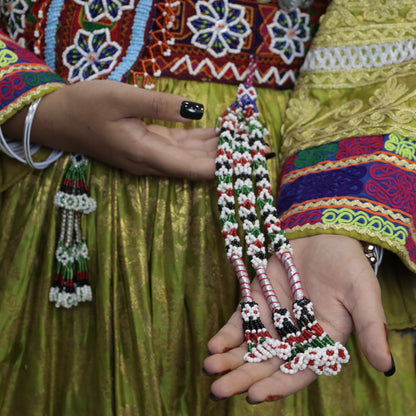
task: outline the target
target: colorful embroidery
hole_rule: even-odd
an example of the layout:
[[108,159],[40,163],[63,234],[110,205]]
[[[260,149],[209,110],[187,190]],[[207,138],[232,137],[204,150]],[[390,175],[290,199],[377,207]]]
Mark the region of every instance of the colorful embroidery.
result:
[[138,85],[138,77],[142,78],[142,88],[152,89],[154,85],[153,77],[159,77],[161,74],[161,70],[156,58],[158,56],[164,56],[169,57],[171,54],[171,47],[174,43],[174,39],[170,33],[172,27],[175,20],[174,9],[180,5],[179,1],[166,0],[166,1],[157,3],[155,7],[157,11],[153,24],[148,36],[148,43],[145,47],[144,57],[139,59],[131,73],[134,85]]
[[18,110],[36,98],[63,86],[64,82],[59,76],[53,72],[40,60],[6,36],[0,30],[0,107],[2,111],[0,114],[0,125]]
[[145,44],[147,23],[147,16],[151,13],[152,7],[152,0],[141,0],[137,7],[132,29],[131,41],[127,50],[126,54],[114,72],[110,75],[109,79],[117,81],[121,81],[126,72],[130,70],[130,69],[137,59],[137,50],[141,51]]
[[291,64],[296,57],[303,57],[305,54],[305,49],[304,45],[310,40],[309,21],[309,15],[300,11],[298,8],[288,13],[282,10],[277,11],[273,19],[273,23],[267,26],[268,31],[271,39],[270,45],[270,49],[274,52],[280,55],[286,64]]
[[390,135],[352,138],[300,152],[289,160],[283,169],[278,206],[283,225],[289,236],[292,232],[299,236],[311,229],[328,230],[344,233],[352,233],[362,239],[375,238],[386,248],[394,250],[412,270],[416,271],[416,246],[414,233],[416,218],[416,177],[415,142],[397,134]]
[[396,134],[389,134],[387,142],[386,140],[385,146],[386,150],[393,152],[403,157],[411,160],[416,162],[416,143],[412,140],[408,139]]
[[[339,149],[336,156],[337,159],[341,159],[349,157],[358,156],[364,154],[376,152],[382,150],[384,145],[383,136],[373,136],[371,137],[360,137],[348,139],[345,139],[339,142]],[[333,145],[338,146],[335,142]]]
[[[14,0],[6,5],[2,3],[4,18],[16,37],[20,34],[27,47],[43,58],[49,67],[72,82],[95,78],[108,77],[113,80],[121,81],[128,77],[135,83],[142,81],[142,86],[152,88],[154,84],[153,78],[159,76],[237,84],[246,80],[249,60],[254,50],[258,58],[258,65],[254,75],[255,85],[279,88],[287,88],[293,85],[305,54],[310,45],[310,37],[317,29],[319,18],[326,8],[327,0],[316,0],[307,14],[297,9],[289,13],[280,10],[276,2],[262,4],[254,0],[77,0],[70,2],[63,0],[50,0],[31,2],[20,0]],[[75,63],[76,57],[81,57],[82,63]]]
[[95,22],[99,21],[103,19],[107,19],[112,22],[116,22],[121,18],[123,10],[133,9],[134,5],[134,0],[74,0],[78,5],[84,6],[86,15],[87,15],[89,21]]
[[374,216],[364,211],[356,209],[341,208],[339,209],[332,208],[330,209],[323,210],[322,215],[322,220],[323,224],[340,224],[354,228],[358,227],[367,230],[376,232],[390,239],[395,240],[404,245],[408,236],[408,231],[404,226],[396,225],[390,221],[382,218],[380,215]]
[[84,81],[88,79],[94,79],[110,73],[116,64],[121,51],[121,47],[117,43],[110,40],[110,33],[108,29],[101,29],[90,33],[80,29],[76,35],[74,41],[74,45],[67,48],[63,54],[63,59],[64,63],[69,69],[68,81],[72,83],[79,81]]
[[1,15],[4,15],[6,18],[7,26],[9,35],[12,39],[17,40],[18,36],[24,32],[26,15],[28,8],[27,2],[24,0],[3,0],[0,4]]
[[227,0],[209,0],[207,1],[197,1],[195,9],[196,15],[191,17],[186,21],[188,26],[194,34],[191,39],[191,43],[199,48],[207,50],[213,56],[217,58],[225,56],[227,54],[236,54],[241,52],[245,39],[251,34],[251,29],[248,23],[245,19],[245,9],[243,6],[231,3]]
[[[259,59],[257,68],[254,74],[254,85],[265,86],[275,88],[288,88],[292,86],[296,78],[299,68],[303,61],[303,55],[309,47],[311,35],[317,30],[319,18],[326,8],[326,2],[317,0],[308,15],[297,10],[284,21],[278,17],[280,12],[276,2],[261,4],[256,0],[215,1],[211,0],[183,0],[175,10],[175,21],[170,33],[175,40],[168,58],[160,53],[151,57],[146,50],[142,59],[154,58],[154,62],[160,76],[209,81],[219,81],[223,83],[233,83],[244,82],[247,76],[250,57],[254,50]],[[284,38],[280,39],[279,26],[285,29]],[[139,62],[133,69],[138,71]]]
[[45,0],[41,2],[38,2],[33,6],[32,11],[37,17],[37,19],[34,30],[34,34],[35,40],[33,46],[33,52],[37,55],[41,55],[44,49],[44,30],[46,23],[47,11],[51,0]]
[[18,61],[18,57],[14,52],[7,48],[6,44],[0,40],[0,67],[2,68],[15,63]]
[[312,165],[328,159],[334,156],[339,150],[339,146],[334,143],[330,143],[332,144],[323,145],[315,147],[311,149],[306,149],[299,152],[298,157],[293,161],[295,168],[300,168]]

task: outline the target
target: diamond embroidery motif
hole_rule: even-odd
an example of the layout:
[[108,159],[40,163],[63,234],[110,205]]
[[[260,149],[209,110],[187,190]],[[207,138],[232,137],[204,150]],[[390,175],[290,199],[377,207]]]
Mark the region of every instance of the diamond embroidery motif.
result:
[[18,38],[19,33],[23,33],[25,26],[25,19],[28,6],[25,0],[2,0],[0,3],[0,15],[6,16],[8,32],[10,37],[15,40]]
[[116,42],[112,42],[110,38],[110,33],[108,29],[102,29],[91,32],[80,29],[77,33],[74,40],[74,44],[65,49],[63,56],[63,61],[65,65],[69,70],[68,79],[71,83],[78,81],[83,81],[97,78],[102,75],[110,73],[117,63],[117,59],[121,52],[121,48]]
[[271,24],[267,26],[268,32],[271,38],[270,49],[281,57],[286,64],[291,64],[296,57],[303,57],[305,53],[304,43],[308,42],[310,38],[309,19],[309,15],[300,11],[298,8],[288,13],[282,10],[277,11]]
[[133,9],[134,5],[134,0],[73,0],[78,4],[84,7],[85,12],[89,21],[97,22],[104,18],[108,18],[112,22],[118,21],[121,17],[123,10]]
[[238,54],[242,50],[245,40],[251,33],[251,29],[248,23],[245,19],[245,10],[243,6],[232,4],[227,0],[212,0],[204,1],[202,0],[197,2],[195,9],[197,13],[188,19],[187,24],[194,34],[191,40],[192,44],[207,51],[216,58],[225,56],[227,53]]

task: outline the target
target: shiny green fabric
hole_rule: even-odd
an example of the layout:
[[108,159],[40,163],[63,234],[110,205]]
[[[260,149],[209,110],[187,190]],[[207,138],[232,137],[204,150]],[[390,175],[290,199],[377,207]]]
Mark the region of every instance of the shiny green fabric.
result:
[[[46,300],[54,268],[54,249],[59,216],[53,205],[53,198],[61,183],[67,161],[65,157],[43,172],[27,171],[2,155],[0,163],[1,168],[13,166],[14,175],[0,175],[0,231],[0,415],[5,416],[29,415],[92,416],[128,415],[145,416],[330,415],[409,415],[415,412],[415,378],[411,337],[391,332],[390,343],[396,362],[397,374],[389,379],[372,369],[360,354],[354,338],[347,343],[353,359],[337,377],[321,377],[306,390],[281,401],[253,406],[246,403],[244,395],[219,402],[209,400],[209,387],[212,380],[201,372],[208,340],[226,321],[238,303],[239,293],[236,279],[225,255],[224,244],[219,229],[215,181],[192,183],[186,181],[134,176],[94,161],[89,166],[90,193],[97,201],[97,211],[82,219],[90,254],[89,269],[94,301],[69,310],[57,309]],[[236,87],[162,80],[158,84],[159,90],[181,94],[206,106],[206,117],[193,126],[212,126],[216,118],[235,98]],[[280,142],[281,119],[290,93],[259,90],[259,108],[271,134],[268,141],[276,152]],[[412,325],[412,318],[398,303],[392,302],[398,317],[406,316],[399,329]],[[268,162],[275,189],[278,167],[276,158]],[[394,286],[395,279],[385,279]]]

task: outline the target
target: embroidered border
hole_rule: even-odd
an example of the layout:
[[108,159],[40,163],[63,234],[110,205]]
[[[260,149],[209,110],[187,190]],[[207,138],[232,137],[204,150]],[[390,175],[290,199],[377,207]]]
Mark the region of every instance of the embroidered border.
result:
[[1,110],[0,117],[0,124],[12,116],[13,114],[35,98],[57,89],[65,85],[64,81],[33,54],[22,48],[16,43],[0,32],[0,106]]
[[289,235],[309,235],[314,230],[318,232],[333,232],[358,236],[365,240],[374,238],[387,249],[394,249],[412,270],[416,271],[416,142],[397,134],[390,135],[351,138],[305,150],[288,159],[282,170],[278,207],[283,226]]
[[397,64],[416,59],[416,39],[397,42],[363,45],[354,45],[335,47],[322,48],[311,50],[306,57],[300,72],[305,72],[319,70],[344,70],[368,68],[377,68],[390,65]]

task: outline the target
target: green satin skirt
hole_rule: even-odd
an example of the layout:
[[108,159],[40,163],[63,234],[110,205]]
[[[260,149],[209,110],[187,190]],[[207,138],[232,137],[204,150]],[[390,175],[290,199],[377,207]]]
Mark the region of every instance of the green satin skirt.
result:
[[[89,271],[94,300],[69,310],[57,309],[48,302],[49,285],[54,274],[54,250],[60,213],[53,207],[53,198],[60,186],[68,159],[63,158],[43,172],[31,171],[3,156],[0,161],[0,415],[5,416],[105,416],[118,415],[145,416],[342,415],[416,415],[416,388],[412,337],[393,330],[408,328],[416,324],[416,306],[407,299],[412,284],[404,269],[393,278],[391,270],[383,285],[390,331],[389,341],[396,363],[397,373],[389,379],[371,368],[360,353],[354,335],[347,341],[352,360],[337,377],[321,377],[306,390],[278,402],[249,405],[243,395],[218,402],[210,401],[209,394],[211,379],[201,372],[209,340],[227,320],[238,304],[239,290],[231,265],[227,261],[219,226],[215,181],[191,183],[187,181],[134,176],[94,161],[89,164],[89,183],[91,194],[97,201],[97,211],[83,218],[83,227],[89,247]],[[206,105],[206,117],[194,127],[214,126],[216,117],[235,100],[236,87],[216,84],[178,83],[168,80],[160,80],[158,90],[180,94]],[[279,149],[281,121],[290,92],[259,90],[259,109],[270,133],[269,142],[275,152]],[[267,162],[275,189],[279,162],[276,158]]]

